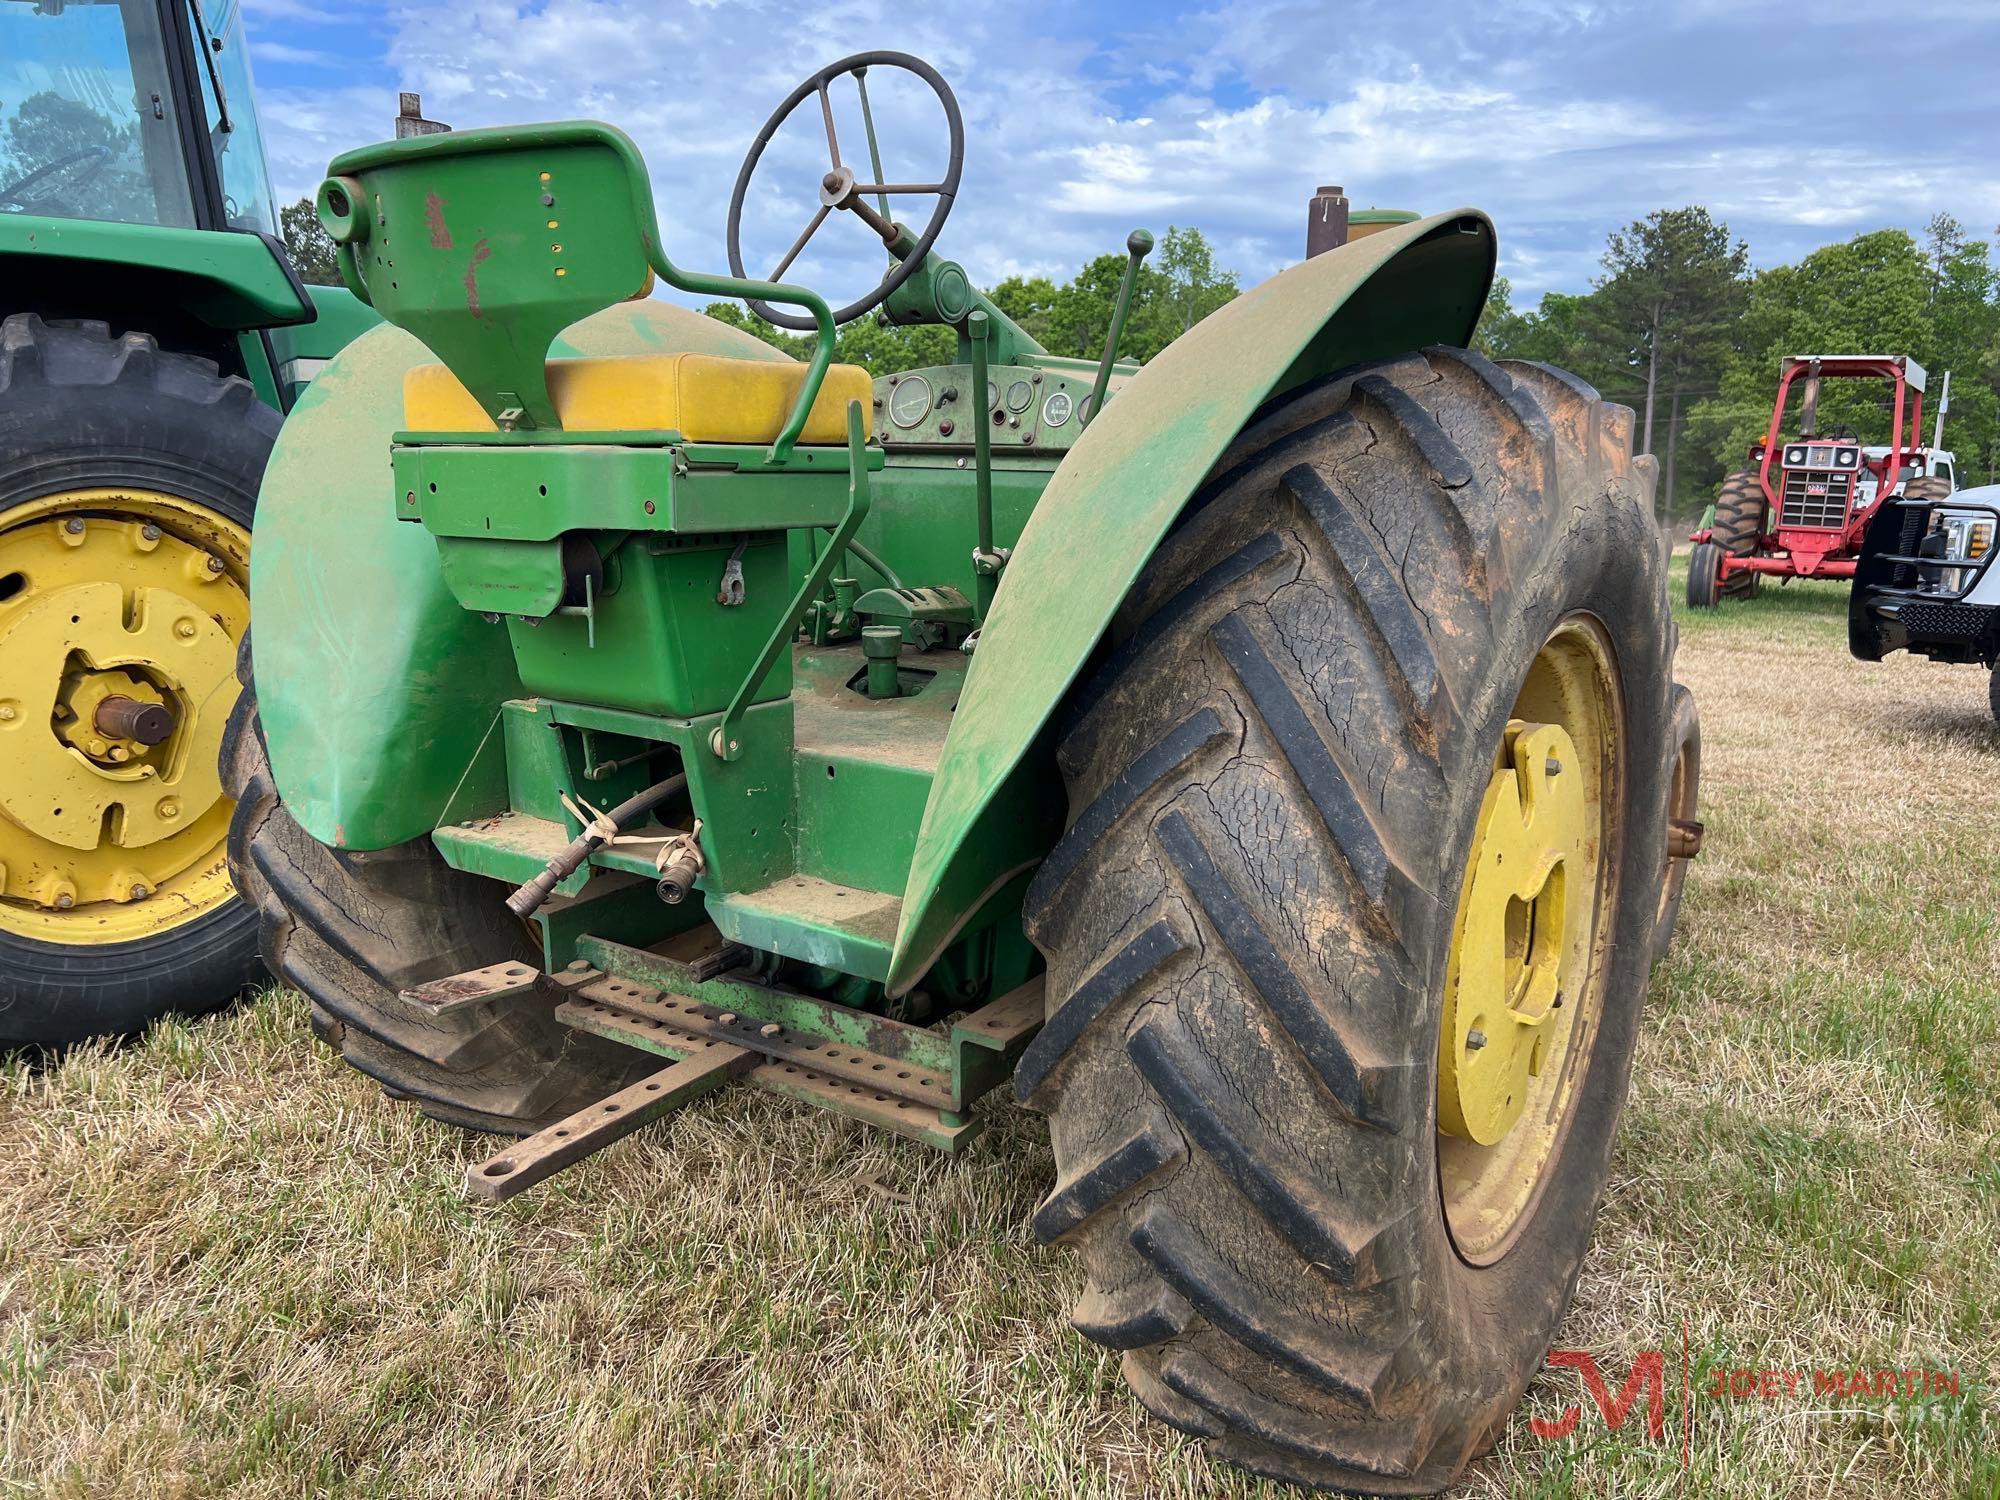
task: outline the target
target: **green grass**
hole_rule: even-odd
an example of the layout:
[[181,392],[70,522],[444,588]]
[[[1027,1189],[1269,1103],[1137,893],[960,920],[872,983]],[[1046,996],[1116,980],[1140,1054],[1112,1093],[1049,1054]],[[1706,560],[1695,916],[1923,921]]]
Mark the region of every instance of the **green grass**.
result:
[[[768,1096],[739,1091],[702,1104],[500,1210],[468,1207],[458,1184],[482,1146],[386,1101],[309,1038],[298,1002],[280,992],[210,1023],[163,1025],[135,1046],[84,1050],[44,1075],[14,1064],[0,1086],[0,1495],[1274,1495],[1136,1411],[1109,1356],[1066,1330],[1078,1268],[1035,1244],[1025,1225],[1053,1170],[1038,1120],[999,1102],[986,1141],[960,1163]],[[1980,673],[1902,658],[1874,667],[1846,659],[1842,593],[1797,586],[1682,623],[1681,669],[1705,715],[1707,849],[1688,887],[1678,949],[1659,971],[1599,1231],[1559,1344],[1596,1352],[1615,1388],[1640,1350],[1667,1349],[1669,1442],[1603,1430],[1572,1372],[1544,1371],[1495,1453],[1474,1466],[1462,1493],[1483,1496],[2000,1495],[2000,1108],[2000,921],[2000,748]],[[1956,1369],[1961,1391],[1922,1399],[1693,1400],[1689,1465],[1683,1469],[1680,1352],[1685,1327],[1696,1389],[1714,1369]],[[1568,1441],[1540,1442],[1526,1422],[1583,1401],[1587,1418]]]

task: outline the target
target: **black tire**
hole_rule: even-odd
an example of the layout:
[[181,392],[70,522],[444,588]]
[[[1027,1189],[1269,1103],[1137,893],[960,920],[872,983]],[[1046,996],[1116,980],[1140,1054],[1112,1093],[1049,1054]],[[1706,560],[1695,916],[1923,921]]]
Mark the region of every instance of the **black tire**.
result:
[[1719,580],[1721,550],[1713,542],[1695,543],[1690,552],[1686,587],[1686,600],[1689,607],[1701,609],[1712,608],[1718,606],[1722,597]]
[[283,807],[269,767],[247,644],[238,664],[243,687],[223,745],[223,781],[237,801],[229,839],[230,867],[238,890],[260,921],[263,955],[272,972],[309,999],[315,1033],[393,1097],[412,1099],[426,1115],[463,1128],[512,1135],[528,1134],[634,1081],[652,1067],[643,1054],[562,1026],[547,1001],[523,997],[432,1014],[401,1001],[397,991],[434,978],[514,958],[540,963],[528,929],[505,910],[501,885],[449,869],[427,838],[379,851],[340,851],[314,840]]
[[[1549,368],[1440,349],[1333,376],[1266,411],[1243,435],[1135,587],[1114,625],[1110,657],[1076,697],[1058,751],[1073,813],[1029,895],[1029,932],[1048,959],[1049,1019],[1015,1075],[1018,1095],[1049,1115],[1059,1180],[1034,1217],[1038,1236],[1079,1250],[1088,1280],[1072,1321],[1090,1339],[1123,1352],[1126,1378],[1145,1407],[1233,1462],[1274,1478],[1369,1493],[1435,1493],[1496,1438],[1542,1359],[1572,1292],[1606,1175],[1648,973],[1664,849],[1670,633],[1651,507],[1652,464],[1631,458],[1631,414]],[[1457,1255],[1441,1207],[1435,1128],[1441,994],[1457,899],[1473,827],[1525,669],[1557,621],[1580,610],[1602,620],[1623,676],[1627,788],[1604,1009],[1570,1119],[1513,1249],[1477,1269]]]
[[[1677,682],[1672,691],[1668,793],[1668,817],[1695,822],[1699,820],[1699,791],[1701,767],[1701,736],[1698,711],[1691,691]],[[1661,892],[1659,912],[1652,944],[1653,963],[1664,960],[1671,947],[1677,925],[1679,909],[1691,858],[1668,858]]]
[[1989,680],[1989,704],[1996,723],[2000,723],[2000,664],[1996,664],[1991,672]]
[[[1755,554],[1768,525],[1768,505],[1755,471],[1738,471],[1726,476],[1717,500],[1712,534],[1715,543],[1724,554],[1746,558]],[[1741,573],[1727,580],[1721,587],[1722,597],[1753,599],[1760,591],[1761,574]]]
[[[211,360],[162,350],[150,335],[131,333],[114,338],[105,323],[51,323],[22,312],[0,322],[0,532],[8,527],[8,512],[64,490],[134,485],[195,501],[243,526],[250,525],[261,476],[280,424],[279,414],[259,402],[247,380],[222,376]],[[0,931],[0,1046],[59,1046],[90,1036],[132,1034],[166,1012],[200,1014],[224,1006],[260,977],[254,916],[234,901],[151,937],[102,945],[57,943]]]

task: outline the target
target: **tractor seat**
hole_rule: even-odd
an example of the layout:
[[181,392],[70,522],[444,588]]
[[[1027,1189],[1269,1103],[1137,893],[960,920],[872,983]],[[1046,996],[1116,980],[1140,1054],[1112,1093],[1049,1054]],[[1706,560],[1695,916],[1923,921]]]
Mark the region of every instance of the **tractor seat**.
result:
[[[774,442],[790,413],[809,366],[802,362],[732,358],[685,353],[552,359],[546,363],[547,388],[565,431],[673,431],[689,442],[763,444]],[[409,369],[404,379],[404,424],[413,432],[495,431],[494,421],[445,365],[434,362]],[[799,440],[803,444],[845,445],[847,403],[860,402],[865,432],[872,432],[872,380],[864,367],[833,363],[817,395]]]

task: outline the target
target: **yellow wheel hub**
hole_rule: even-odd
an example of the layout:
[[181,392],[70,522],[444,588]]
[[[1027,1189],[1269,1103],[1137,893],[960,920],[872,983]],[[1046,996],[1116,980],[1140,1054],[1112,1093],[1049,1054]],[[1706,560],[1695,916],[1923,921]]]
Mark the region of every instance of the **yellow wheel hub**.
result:
[[237,694],[234,651],[248,624],[248,531],[203,505],[157,492],[102,489],[64,492],[0,514],[0,877],[0,931],[51,943],[90,944],[126,941],[166,931],[224,903],[231,894],[222,850],[230,811],[216,772],[222,732]]
[[1462,1256],[1484,1264],[1502,1254],[1534,1201],[1562,1134],[1602,1007],[1603,933],[1599,918],[1609,901],[1604,854],[1622,780],[1620,698],[1610,646],[1596,622],[1580,615],[1564,622],[1537,655],[1515,705],[1473,834],[1448,963],[1439,1040],[1437,1103],[1440,1175],[1447,1221]]

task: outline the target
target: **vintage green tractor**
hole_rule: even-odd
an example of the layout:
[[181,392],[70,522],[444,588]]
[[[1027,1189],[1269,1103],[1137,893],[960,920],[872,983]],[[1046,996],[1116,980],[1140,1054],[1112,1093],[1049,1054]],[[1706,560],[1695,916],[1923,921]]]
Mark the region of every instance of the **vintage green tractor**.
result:
[[280,248],[238,6],[177,0],[0,0],[0,1048],[134,1030],[163,1011],[214,1009],[258,973],[255,916],[234,899],[223,855],[230,811],[214,766],[236,687],[233,657],[247,624],[249,530],[261,474],[282,415],[316,366],[375,318],[344,289],[302,287]]
[[[1577,1279],[1625,1093],[1670,855],[1671,641],[1646,461],[1631,457],[1631,417],[1564,373],[1465,352],[1495,264],[1491,224],[1467,209],[1393,225],[1278,274],[1195,327],[1141,371],[1114,362],[1122,304],[1099,364],[1050,356],[932,249],[957,190],[964,135],[950,90],[918,59],[878,51],[833,64],[788,98],[745,162],[736,210],[779,120],[825,112],[831,153],[812,222],[857,219],[893,256],[882,283],[842,309],[793,284],[744,279],[734,210],[729,278],[678,268],[631,141],[595,122],[481,130],[367,147],[335,160],[319,200],[350,285],[394,325],[358,339],[306,393],[270,464],[252,567],[256,664],[225,748],[235,877],[263,913],[266,953],[352,1064],[441,1120],[525,1137],[468,1172],[470,1192],[502,1199],[731,1079],[957,1151],[980,1131],[979,1097],[1002,1084],[1049,1118],[1059,1175],[1033,1225],[1088,1266],[1076,1327],[1124,1356],[1139,1401],[1243,1466],[1316,1484],[1399,1493],[1437,1490],[1497,1436],[1544,1354]],[[866,70],[912,72],[942,105],[937,174],[859,181],[826,102]],[[958,330],[954,363],[880,376],[830,363],[836,323],[876,310]],[[813,358],[797,363],[726,325],[645,298],[657,282],[815,330]],[[925,194],[935,206],[918,232],[892,219],[884,199]]]

